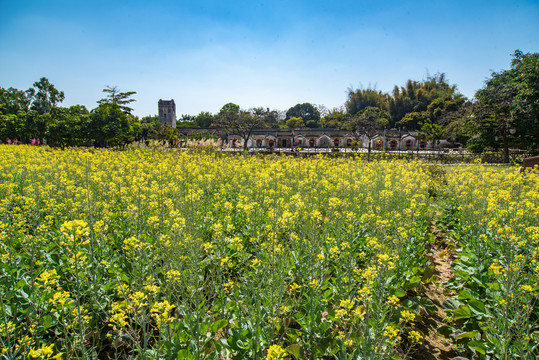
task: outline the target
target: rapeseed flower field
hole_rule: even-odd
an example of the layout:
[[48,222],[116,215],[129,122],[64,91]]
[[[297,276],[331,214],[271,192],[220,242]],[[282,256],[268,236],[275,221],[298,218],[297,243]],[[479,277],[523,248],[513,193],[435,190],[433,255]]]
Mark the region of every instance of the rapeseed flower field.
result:
[[434,217],[448,240],[443,244],[453,255],[453,276],[447,284],[446,323],[438,332],[453,342],[455,351],[489,359],[531,359],[538,355],[539,181],[532,173],[521,177],[515,167],[496,168],[477,165],[444,168],[417,162],[398,161],[369,163],[358,157],[343,158],[227,155],[216,152],[165,152],[135,149],[119,151],[0,145],[0,338],[1,356],[6,359],[119,359],[404,359],[422,350],[429,331],[425,324],[435,305],[424,293],[425,284],[436,281],[428,254],[437,238],[431,229]]

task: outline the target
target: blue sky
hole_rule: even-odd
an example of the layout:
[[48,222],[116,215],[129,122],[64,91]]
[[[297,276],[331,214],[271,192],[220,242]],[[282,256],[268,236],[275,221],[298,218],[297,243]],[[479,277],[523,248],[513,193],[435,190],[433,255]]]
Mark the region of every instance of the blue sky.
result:
[[233,102],[246,109],[256,105],[284,111],[298,103],[309,102],[332,108],[342,106],[346,100],[348,88],[371,87],[390,92],[395,85],[403,86],[407,79],[421,80],[440,71],[467,96],[471,98],[491,72],[509,68],[512,54],[517,48],[525,52],[539,52],[539,1],[361,1],[316,0],[302,1],[114,1],[18,1],[0,0],[0,86],[27,89],[43,75],[67,95],[62,106],[81,104],[92,110],[103,96],[102,89],[109,85],[124,91],[135,91],[134,115],[156,115],[158,99],[175,99],[178,114],[195,115],[202,111],[217,113],[224,103]]

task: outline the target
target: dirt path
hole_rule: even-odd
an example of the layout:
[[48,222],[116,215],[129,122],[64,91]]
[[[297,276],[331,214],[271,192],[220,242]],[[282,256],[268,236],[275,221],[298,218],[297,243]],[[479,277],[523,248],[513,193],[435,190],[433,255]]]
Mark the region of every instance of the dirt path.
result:
[[452,254],[450,247],[446,247],[448,234],[437,231],[436,222],[431,225],[431,233],[436,234],[436,239],[427,257],[431,260],[437,280],[426,284],[424,288],[424,295],[432,301],[435,306],[435,310],[433,314],[424,314],[424,320],[422,324],[418,324],[420,329],[424,334],[424,342],[420,347],[413,355],[413,359],[424,360],[447,360],[452,359],[458,356],[453,345],[450,341],[438,335],[438,329],[443,325],[446,314],[443,308],[443,302],[449,298],[444,293],[444,285],[453,275],[451,270]]

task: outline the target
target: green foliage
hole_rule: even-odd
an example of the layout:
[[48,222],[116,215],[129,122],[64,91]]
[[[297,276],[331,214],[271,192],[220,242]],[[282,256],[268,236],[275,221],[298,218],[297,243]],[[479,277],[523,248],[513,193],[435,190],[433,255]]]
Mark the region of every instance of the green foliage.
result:
[[453,113],[458,112],[461,106],[465,103],[466,99],[462,94],[458,93],[456,85],[449,85],[446,80],[445,74],[441,73],[420,82],[418,81],[408,80],[404,87],[395,86],[392,96],[390,100],[389,109],[392,119],[392,125],[401,126],[405,126],[407,129],[414,130],[418,129],[422,120],[429,119],[434,123],[445,123]]
[[526,148],[536,148],[539,144],[539,53],[525,54],[517,50],[514,55],[510,69],[497,73],[492,73],[491,78],[487,80],[485,87],[476,92],[476,102],[474,106],[474,116],[468,118],[467,124],[473,137],[480,138],[482,142],[491,147],[503,147],[507,160],[510,145]]
[[172,127],[167,124],[162,124],[164,125],[154,127],[150,133],[148,138],[152,139],[166,141],[170,144],[173,144],[174,142],[179,140],[179,133],[177,129]]
[[102,91],[107,94],[106,98],[99,100],[97,103],[101,105],[106,104],[111,104],[119,106],[122,111],[126,113],[130,113],[133,109],[127,106],[127,105],[136,100],[129,98],[133,95],[137,93],[135,91],[123,92],[119,91],[118,87],[114,86],[105,86],[107,87]]
[[65,96],[63,91],[59,91],[51,84],[47,78],[43,77],[38,81],[33,84],[36,90],[35,97],[32,102],[31,109],[36,111],[40,114],[50,113],[55,108],[56,104],[60,103],[64,100]]
[[90,113],[89,132],[90,136],[94,141],[94,145],[99,147],[116,146],[123,146],[132,141],[134,137],[133,128],[134,117],[126,113],[122,107],[117,104],[104,102]]
[[4,114],[12,114],[16,115],[21,111],[25,112],[29,110],[31,103],[35,93],[35,89],[32,88],[25,91],[19,90],[11,87],[7,89],[0,87],[0,104],[4,106],[0,106],[0,112]]
[[195,123],[197,127],[200,127],[205,128],[209,127],[213,124],[214,120],[214,116],[211,113],[207,112],[200,112],[195,118]]
[[49,125],[48,132],[46,137],[51,145],[58,145],[62,147],[69,146],[75,146],[90,143],[89,135],[90,117],[89,111],[83,106],[73,106],[69,108],[59,108],[54,117]]
[[371,107],[378,108],[385,111],[389,110],[389,102],[390,98],[388,94],[370,88],[364,89],[358,89],[354,91],[353,89],[349,88],[348,91],[348,99],[345,104],[347,110],[349,114],[354,115],[363,112],[366,108]]
[[432,142],[435,146],[437,145],[444,134],[444,128],[439,124],[433,123],[430,119],[426,119],[422,124],[421,126],[421,130],[425,139]]
[[218,140],[218,136],[217,135],[205,132],[200,132],[202,133],[195,133],[189,136],[191,137],[188,138],[195,140],[204,140],[209,139]]
[[286,120],[286,124],[285,122],[287,128],[298,129],[302,129],[306,128],[306,126],[304,120],[300,117],[291,117],[290,119]]
[[334,109],[327,114],[320,122],[321,127],[328,128],[336,128],[338,129],[343,127],[346,123],[350,121],[351,117],[352,117],[350,113],[338,109]]
[[303,104],[298,104],[289,109],[286,113],[286,120],[287,120],[293,117],[297,117],[302,118],[305,123],[308,127],[313,128],[318,127],[318,123],[320,119],[320,114],[318,110],[312,104],[308,103],[301,103]]
[[264,126],[264,122],[262,117],[259,113],[251,111],[241,110],[238,105],[231,103],[227,103],[222,108],[216,118],[215,124],[221,127],[230,135],[239,135],[243,140],[244,151],[247,149],[247,142],[251,135],[254,129],[259,128]]
[[353,131],[357,136],[366,135],[370,138],[370,137],[388,127],[390,120],[390,116],[388,112],[376,107],[367,107],[350,119],[348,121],[345,126],[349,130]]

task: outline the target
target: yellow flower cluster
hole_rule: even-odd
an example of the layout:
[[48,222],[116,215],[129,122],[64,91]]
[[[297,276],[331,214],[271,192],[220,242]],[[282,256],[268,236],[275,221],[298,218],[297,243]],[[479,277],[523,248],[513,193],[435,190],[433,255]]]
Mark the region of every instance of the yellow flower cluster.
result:
[[282,360],[287,358],[287,352],[281,346],[277,345],[271,345],[267,351],[266,360]]
[[62,358],[63,353],[59,352],[55,355],[53,356],[54,352],[53,350],[54,344],[47,346],[44,343],[41,347],[37,349],[33,348],[29,351],[28,355],[30,358],[37,359],[53,359],[58,360]]

